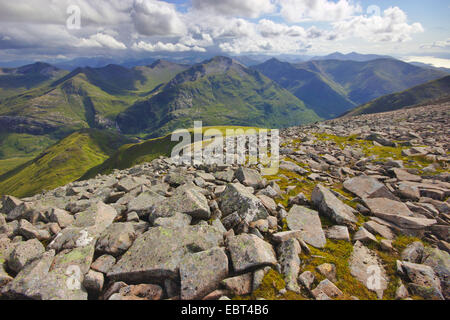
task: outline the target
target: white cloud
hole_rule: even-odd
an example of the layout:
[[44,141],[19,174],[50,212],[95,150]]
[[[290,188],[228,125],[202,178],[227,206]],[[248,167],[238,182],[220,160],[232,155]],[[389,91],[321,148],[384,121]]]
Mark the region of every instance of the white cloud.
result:
[[207,11],[217,15],[232,16],[246,17],[251,18],[255,18],[259,17],[263,14],[271,13],[275,11],[276,7],[273,0],[269,0],[192,0],[192,2],[194,9],[202,11]]
[[118,41],[113,37],[107,34],[102,33],[98,33],[94,35],[93,35],[87,39],[83,38],[74,46],[78,47],[103,48],[107,48],[119,50],[127,49],[126,45]]
[[193,46],[208,47],[214,45],[214,40],[212,36],[210,34],[202,32],[198,27],[196,31],[192,31],[187,35],[181,38],[180,38],[179,42],[182,44],[189,46]]
[[186,27],[182,20],[180,15],[177,11],[175,5],[167,3],[167,2],[151,0],[136,0],[133,9],[133,14],[132,12],[133,19],[136,29],[140,34],[148,36],[169,36],[186,34]]
[[219,47],[223,52],[234,54],[251,53],[294,53],[303,51],[309,47],[309,44],[301,40],[295,40],[295,41],[291,38],[286,37],[268,38],[264,38],[260,36],[258,37],[245,38],[239,39],[235,39],[231,41],[225,42],[220,44]]
[[408,24],[407,14],[397,7],[390,7],[384,11],[383,15],[379,16],[360,16],[347,20],[333,23],[335,30],[340,37],[355,37],[362,38],[370,42],[381,42],[385,41],[392,42],[401,42],[409,40],[413,34],[425,31],[420,23]]
[[[263,52],[270,53],[290,53],[320,48],[338,48],[349,43],[362,48],[381,46],[386,46],[384,42],[401,42],[411,39],[412,35],[423,31],[422,24],[409,22],[405,13],[397,7],[386,9],[381,16],[371,16],[361,15],[362,9],[354,0],[193,0],[185,2],[187,10],[179,10],[175,4],[160,0],[21,0],[7,1],[0,0],[0,51],[24,49],[47,54],[84,55],[110,53],[125,54],[126,48],[144,52],[216,52],[220,50],[229,53]],[[67,30],[66,25],[68,5],[78,5],[81,10],[81,30]],[[448,48],[450,39],[423,45],[422,48]],[[307,27],[297,23],[308,21]],[[325,22],[314,26],[313,21]]]
[[184,45],[180,43],[172,44],[174,43],[168,43],[158,42],[155,44],[148,43],[143,41],[139,41],[141,42],[134,43],[132,47],[135,50],[141,50],[151,52],[186,52],[190,51],[199,52],[205,52],[207,51],[203,48],[196,46],[191,47]]
[[337,21],[349,18],[362,11],[361,6],[348,0],[340,0],[337,2],[326,0],[277,0],[278,3],[281,9],[281,14],[286,20],[290,22],[315,21]]
[[261,19],[258,24],[258,29],[263,37],[277,37],[281,36],[300,37],[306,37],[307,33],[303,27],[297,26],[288,26],[285,24],[279,24],[267,19]]
[[67,17],[67,9],[69,5],[75,5],[80,7],[84,24],[94,24],[111,25],[121,23],[130,20],[129,11],[134,0],[98,0],[94,1],[82,0],[16,0],[12,1],[0,1],[0,20],[3,22],[18,22],[44,24],[65,24]]

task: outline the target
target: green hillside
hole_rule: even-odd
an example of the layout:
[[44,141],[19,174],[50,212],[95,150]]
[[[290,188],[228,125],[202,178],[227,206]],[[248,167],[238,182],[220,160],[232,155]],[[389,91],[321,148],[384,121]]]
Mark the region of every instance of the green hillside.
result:
[[217,57],[202,64],[197,65],[179,74],[161,89],[159,93],[147,100],[138,102],[117,117],[117,122],[122,132],[129,134],[145,133],[152,137],[161,136],[179,128],[191,128],[195,120],[202,120],[205,126],[226,125],[267,127],[277,128],[317,121],[319,117],[302,102],[286,90],[256,71],[247,68],[232,59],[223,57]]
[[179,72],[185,70],[186,66],[171,63],[163,61],[157,61],[153,65],[128,69],[118,66],[112,65],[102,68],[80,68],[53,82],[5,99],[0,104],[0,136],[2,140],[0,144],[0,161],[27,154],[27,158],[40,152],[57,141],[75,131],[85,128],[115,128],[115,117],[139,100],[151,95],[153,90],[162,84],[168,82]]
[[413,86],[443,77],[448,74],[443,71],[423,68],[392,59],[384,59],[358,62],[354,61],[330,60],[311,61],[297,64],[284,63],[274,59],[253,67],[278,83],[304,102],[308,108],[313,109],[320,116],[326,118],[333,118],[357,106],[382,96],[407,89]]
[[[116,169],[123,170],[146,162],[150,162],[161,156],[171,157],[172,149],[179,143],[171,141],[171,135],[166,135],[166,136],[149,140],[139,143],[124,145],[113,155],[102,164],[89,170],[81,179],[83,180],[93,178],[99,174],[108,174]],[[213,129],[220,130],[225,135],[227,129],[253,129],[257,130],[259,128],[253,127],[231,126],[214,126],[212,127],[203,127],[203,133],[209,129]],[[188,129],[192,134],[193,129]],[[191,140],[193,137],[191,134]]]
[[6,133],[0,133],[0,175],[1,175],[30,160],[37,156],[41,151],[54,144],[57,141],[47,136],[36,136],[28,134]]
[[48,190],[61,186],[78,179],[88,170],[102,163],[107,159],[122,145],[131,141],[113,132],[91,129],[85,129],[78,132],[74,133],[47,149],[37,157],[0,176],[0,194],[9,194],[21,197],[31,196],[45,189]]
[[275,59],[272,59],[264,63],[254,67],[256,69],[285,88],[305,103],[307,107],[314,110],[321,118],[330,118],[341,114],[351,106],[356,106],[352,101],[347,98],[345,90],[335,83],[329,80],[319,73],[296,67],[295,65],[286,62],[282,62]]
[[361,106],[344,115],[347,116],[354,116],[364,114],[370,114],[391,111],[397,110],[405,107],[428,103],[431,103],[436,100],[450,99],[450,76],[449,76],[420,85],[404,91],[384,96]]
[[398,60],[390,59],[379,59],[366,62],[328,60],[322,61],[313,61],[298,65],[312,71],[317,71],[343,88],[348,93],[348,98],[359,105],[370,101],[381,96],[395,92],[405,90],[414,86],[449,75],[442,71],[426,69],[409,64]]
[[[93,178],[99,174],[108,174],[116,169],[126,169],[142,163],[149,162],[161,156],[170,156],[173,148],[178,142],[171,142],[171,135],[138,143],[134,143],[129,139],[110,131],[91,129],[83,129],[58,142],[33,159],[0,176],[0,195],[7,194],[22,197],[30,196],[45,190],[50,190],[74,181]],[[248,129],[253,127],[219,126],[221,127],[212,127],[221,131],[225,134],[226,129]],[[212,128],[204,126],[203,131]]]

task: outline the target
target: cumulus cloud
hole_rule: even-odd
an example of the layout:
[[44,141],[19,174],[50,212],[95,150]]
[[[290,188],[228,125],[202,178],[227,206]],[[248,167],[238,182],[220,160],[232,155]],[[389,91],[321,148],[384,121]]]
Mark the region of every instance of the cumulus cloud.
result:
[[349,18],[362,11],[361,6],[348,0],[340,0],[336,2],[327,0],[276,0],[281,9],[281,14],[288,22],[317,21],[337,21]]
[[148,36],[153,36],[157,35],[162,36],[181,35],[186,32],[186,27],[176,9],[175,5],[163,1],[147,0],[136,0],[132,13],[133,19],[136,29],[140,34]]
[[412,35],[416,33],[424,32],[423,26],[419,23],[408,24],[407,15],[399,7],[390,7],[384,11],[383,15],[379,16],[375,15],[370,17],[366,16],[360,16],[344,21],[340,21],[333,24],[336,31],[339,35],[345,37],[352,36],[362,38],[370,42],[378,41],[379,42],[401,42],[410,40]]
[[307,34],[304,28],[299,26],[287,26],[286,24],[282,24],[276,23],[270,20],[263,19],[258,22],[258,29],[263,37],[277,37],[281,36],[300,37],[306,37]]
[[119,50],[127,49],[126,45],[121,42],[117,41],[115,38],[110,35],[102,33],[98,33],[96,34],[91,36],[87,39],[83,38],[74,46],[78,47],[103,48],[107,48]]
[[236,39],[219,44],[219,48],[224,52],[232,54],[253,53],[281,53],[279,52],[288,53],[292,53],[301,52],[310,47],[310,44],[300,39],[296,40],[286,37],[266,38],[260,36],[248,38]]
[[143,41],[137,42],[139,43],[134,43],[132,47],[135,50],[141,50],[151,52],[186,52],[190,51],[197,52],[205,52],[207,51],[203,48],[196,46],[191,47],[184,45],[180,43],[172,44],[174,43],[164,43],[159,41],[155,44],[149,43]]
[[[23,49],[67,55],[77,52],[86,55],[109,52],[123,55],[126,49],[134,50],[133,54],[149,52],[222,52],[236,54],[251,52],[282,53],[293,53],[347,39],[362,38],[369,42],[401,42],[411,39],[414,34],[424,31],[420,23],[409,23],[406,14],[397,7],[389,8],[380,16],[371,16],[361,15],[362,8],[353,0],[184,0],[182,11],[179,5],[163,0],[16,0],[12,1],[0,1],[0,50],[16,50]],[[81,30],[70,30],[66,28],[66,21],[69,15],[67,9],[69,5],[79,6],[81,14]],[[448,40],[423,45],[423,47],[448,48]],[[300,23],[308,21],[307,25]],[[320,24],[314,25],[317,20]]]
[[207,11],[213,13],[217,15],[246,17],[251,18],[255,18],[259,17],[263,14],[271,13],[275,11],[276,7],[273,0],[192,0],[193,8],[197,10],[203,11]]
[[48,47],[46,48],[67,46],[77,42],[79,39],[75,36],[69,33],[65,27],[58,25],[44,25],[37,27],[34,25],[16,23],[3,24],[0,30],[0,38],[3,38],[0,42],[0,49],[17,49],[31,47],[39,48],[44,47]]
[[0,1],[0,20],[3,22],[18,22],[42,24],[65,24],[67,17],[67,8],[71,5],[75,5],[80,8],[83,16],[83,23],[88,24],[95,24],[110,25],[124,22],[130,20],[129,12],[134,0],[98,0],[94,1],[82,0],[16,0],[12,1]]

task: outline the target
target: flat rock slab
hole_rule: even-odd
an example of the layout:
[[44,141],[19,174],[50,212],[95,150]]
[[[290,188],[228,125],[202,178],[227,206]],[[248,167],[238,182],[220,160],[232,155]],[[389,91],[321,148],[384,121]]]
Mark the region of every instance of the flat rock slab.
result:
[[208,201],[203,194],[201,189],[196,186],[191,184],[181,186],[176,189],[172,197],[167,198],[154,204],[150,213],[149,220],[152,222],[159,218],[169,217],[173,216],[176,212],[187,214],[195,218],[208,220],[210,218],[211,214],[210,208],[208,204]]
[[272,239],[277,242],[282,242],[286,241],[290,239],[301,239],[301,231],[297,230],[298,231],[287,231],[276,233],[272,235]]
[[233,265],[235,272],[244,272],[250,269],[268,266],[275,266],[277,263],[275,253],[271,245],[265,241],[254,235],[248,234],[244,234],[231,238],[228,243],[228,248],[230,252]]
[[103,254],[110,254],[114,256],[118,256],[124,253],[129,249],[136,237],[136,233],[132,223],[113,223],[101,234],[96,244],[96,250]]
[[433,268],[427,265],[411,263],[409,262],[403,261],[400,262],[400,266],[411,282],[409,285],[410,290],[417,294],[421,295],[427,299],[440,299],[444,300],[441,290],[442,290],[441,283],[439,278],[434,271]]
[[203,298],[208,294],[219,288],[220,282],[228,276],[228,259],[223,248],[214,248],[207,251],[187,255],[180,263],[181,293],[181,300],[194,300]]
[[426,257],[422,264],[430,266],[434,271],[439,278],[441,282],[442,292],[444,296],[447,300],[450,300],[450,255],[446,252],[437,248],[427,248],[425,253]]
[[307,243],[317,248],[321,248],[325,247],[326,243],[326,239],[318,212],[301,206],[294,205],[289,212],[286,219],[287,221],[288,228],[293,231],[301,231],[300,237]]
[[300,260],[299,256],[301,252],[301,248],[299,242],[295,239],[290,239],[280,244],[277,249],[281,271],[284,277],[286,284],[286,289],[295,292],[300,292],[297,280],[300,269]]
[[414,217],[414,215],[405,204],[401,202],[383,198],[376,198],[372,199],[366,199],[364,200],[366,204],[371,211],[375,216],[393,223],[400,227],[414,229],[419,229],[428,227],[437,223],[437,221],[433,219],[418,218]]
[[380,236],[389,240],[393,240],[395,238],[395,234],[391,231],[391,229],[378,223],[374,221],[369,221],[365,223],[364,223],[363,227],[371,233],[376,235],[380,235]]
[[376,253],[364,246],[361,242],[357,241],[354,246],[353,251],[349,261],[350,271],[353,276],[370,290],[376,293],[379,299],[382,299],[384,291],[386,290],[389,282],[386,272],[379,258]]
[[104,231],[108,226],[112,224],[114,220],[117,216],[117,212],[112,206],[104,204],[103,202],[98,202],[93,204],[85,211],[81,212],[76,215],[75,222],[73,223],[73,227],[82,228],[90,228],[93,232],[100,233]]
[[294,163],[289,161],[281,161],[280,164],[280,169],[283,170],[288,171],[295,172],[302,175],[308,173],[308,171]]
[[262,219],[266,219],[269,215],[266,209],[260,199],[254,195],[244,186],[241,184],[237,183],[235,184],[229,184],[226,189],[223,193],[220,198],[220,208],[225,216],[229,215],[235,212],[248,223],[256,221]]
[[154,221],[154,226],[157,227],[162,226],[160,227],[175,228],[181,228],[186,227],[190,225],[192,220],[192,217],[186,214],[180,213],[175,213],[175,215],[171,217],[161,218],[159,218]]
[[236,171],[235,176],[239,181],[241,183],[246,186],[255,188],[256,189],[263,188],[264,186],[263,179],[259,172],[253,169],[246,168],[242,167],[241,167]]
[[170,201],[172,205],[173,210],[177,212],[188,214],[194,218],[206,220],[210,218],[211,214],[210,208],[208,204],[208,201],[199,188],[187,185],[178,188],[175,192],[173,196],[167,201]]
[[311,200],[320,213],[328,217],[338,224],[342,224],[347,225],[353,227],[357,223],[357,219],[353,212],[352,208],[345,204],[340,200],[328,189],[321,185],[317,185],[312,194]]
[[141,218],[145,217],[153,211],[155,207],[165,200],[165,197],[153,192],[148,191],[142,193],[137,197],[132,199],[128,204],[128,212],[136,212]]
[[380,182],[376,179],[372,177],[366,176],[360,176],[345,181],[343,184],[344,188],[362,199],[372,197],[372,195],[376,193],[379,194],[381,193],[390,194],[390,192],[383,183]]
[[371,242],[377,243],[378,242],[376,238],[376,237],[363,227],[359,227],[361,228],[354,234],[353,239],[355,241],[360,241],[364,243],[368,244]]
[[51,250],[45,253],[41,258],[30,263],[10,282],[1,290],[2,294],[10,299],[27,299],[42,300],[45,296],[41,289],[41,285],[47,276],[55,256],[55,252]]
[[325,294],[328,298],[328,299],[325,300],[329,300],[329,298],[336,298],[342,297],[344,295],[342,291],[328,279],[324,279],[326,280],[321,281],[317,287],[313,290],[311,292],[316,299],[317,300],[322,300],[323,298],[323,294]]
[[226,289],[230,291],[233,295],[246,295],[251,293],[252,291],[253,279],[253,275],[252,273],[249,273],[242,275],[231,278],[226,279],[222,282]]
[[399,181],[409,181],[418,182],[422,181],[422,178],[419,176],[411,174],[407,171],[404,169],[396,168],[392,169],[392,170]]
[[148,231],[137,238],[132,246],[109,272],[108,277],[117,281],[132,282],[147,281],[152,278],[168,278],[177,279],[181,260],[188,254],[204,251],[221,245],[223,241],[223,233],[211,226],[199,225],[182,228],[170,228],[160,227],[152,228]]
[[44,254],[45,250],[44,246],[37,239],[33,239],[25,242],[21,242],[16,245],[10,254],[7,258],[8,262],[8,267],[17,273],[23,269],[30,262],[39,258]]
[[346,226],[332,226],[326,230],[326,236],[328,239],[337,240],[341,240],[350,241],[350,237],[348,229]]
[[65,250],[59,253],[55,258],[48,274],[39,285],[43,300],[88,300],[88,294],[83,285],[84,277],[88,272],[93,261],[95,247],[92,245],[81,248],[77,248],[70,250]]

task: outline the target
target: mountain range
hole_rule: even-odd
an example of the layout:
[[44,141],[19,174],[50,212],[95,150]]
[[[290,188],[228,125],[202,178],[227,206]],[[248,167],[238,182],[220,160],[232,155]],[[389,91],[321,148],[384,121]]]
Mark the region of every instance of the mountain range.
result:
[[166,155],[171,144],[166,138],[144,141],[149,138],[162,137],[179,128],[191,128],[194,120],[202,120],[205,126],[243,126],[277,128],[299,125],[336,117],[355,108],[347,115],[386,111],[445,97],[449,91],[449,76],[445,71],[411,65],[394,59],[372,56],[375,60],[355,61],[340,59],[291,63],[273,59],[249,68],[235,59],[219,56],[192,65],[149,59],[145,65],[129,67],[111,64],[99,68],[79,67],[69,72],[44,63],[38,63],[22,67],[1,69],[0,82],[0,193],[28,195],[82,178],[150,160],[159,155]]
[[450,101],[450,76],[445,76],[447,77],[425,83],[407,90],[384,96],[354,109],[344,115],[347,117],[365,114],[371,114],[397,110],[402,108],[426,104],[441,103],[445,101]]
[[68,72],[57,68],[48,64],[39,62],[34,64],[27,65],[17,68],[0,68],[0,102],[5,98],[16,95],[31,89],[48,84],[68,73]]
[[322,56],[315,56],[307,60],[313,61],[322,60],[331,60],[350,61],[365,62],[373,60],[382,59],[393,59],[392,57],[384,55],[366,54],[362,54],[354,52],[348,53],[349,54],[344,54],[339,52],[335,52],[328,55]]
[[0,100],[0,175],[32,160],[72,133],[87,129],[98,129],[145,138],[163,135],[179,127],[192,127],[194,120],[203,120],[205,125],[228,124],[248,126],[281,127],[321,120],[314,112],[306,108],[303,102],[277,84],[256,71],[248,68],[229,58],[219,57],[193,66],[158,60],[149,65],[127,68],[116,65],[109,65],[100,68],[82,67],[69,72],[41,63],[16,69],[9,69],[0,76],[1,81],[8,82],[12,74],[20,78],[23,84],[14,86],[14,92]]
[[423,68],[393,59],[379,59],[362,62],[355,61],[325,60],[311,61],[295,64],[280,61],[276,59],[272,59],[264,63],[253,67],[281,85],[296,96],[304,101],[307,107],[313,110],[322,118],[330,119],[358,106],[385,95],[404,90],[431,80],[435,80],[449,74],[444,71]]
[[122,133],[133,134],[144,132],[154,137],[161,136],[179,128],[190,128],[195,120],[202,120],[205,126],[228,125],[270,127],[283,127],[302,124],[319,120],[318,116],[312,111],[306,108],[303,102],[281,87],[255,70],[251,70],[234,60],[226,57],[215,57],[178,74],[170,81],[162,87],[160,91],[147,100],[139,101],[117,116],[117,124]]

